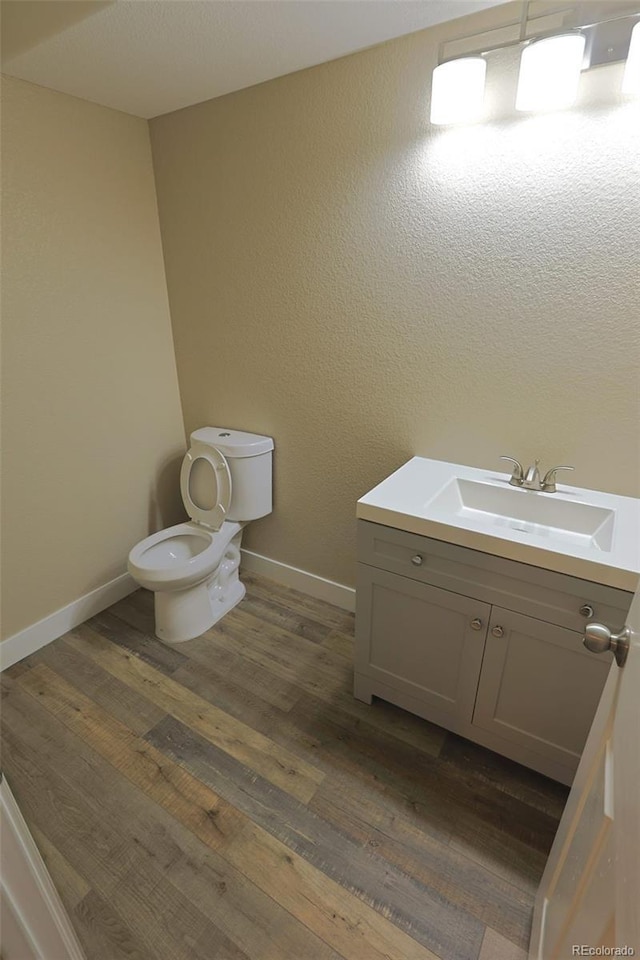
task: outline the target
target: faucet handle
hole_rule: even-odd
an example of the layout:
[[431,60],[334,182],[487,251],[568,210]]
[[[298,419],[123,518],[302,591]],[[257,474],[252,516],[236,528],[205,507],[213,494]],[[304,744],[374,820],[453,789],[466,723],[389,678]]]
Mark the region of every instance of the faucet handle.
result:
[[556,492],[556,472],[559,470],[566,470],[573,471],[575,468],[569,465],[558,465],[547,471],[542,481],[541,487],[543,491],[550,493]]
[[521,486],[524,479],[524,475],[523,468],[519,461],[509,456],[501,456],[499,459],[507,461],[513,464],[512,476],[509,483],[516,486]]

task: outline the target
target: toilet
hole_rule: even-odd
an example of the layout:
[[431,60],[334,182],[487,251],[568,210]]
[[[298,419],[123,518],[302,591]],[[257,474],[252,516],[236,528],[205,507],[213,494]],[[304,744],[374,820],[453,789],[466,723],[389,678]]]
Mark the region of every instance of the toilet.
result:
[[268,515],[272,510],[272,452],[275,445],[270,437],[216,427],[203,427],[190,434],[190,447],[182,462],[180,481],[182,499],[190,520],[153,534],[137,544],[128,555],[128,572],[137,583],[155,593],[155,633],[161,640],[175,643],[197,638],[217,622],[243,598],[246,589],[239,578],[240,548],[243,528],[249,521]]

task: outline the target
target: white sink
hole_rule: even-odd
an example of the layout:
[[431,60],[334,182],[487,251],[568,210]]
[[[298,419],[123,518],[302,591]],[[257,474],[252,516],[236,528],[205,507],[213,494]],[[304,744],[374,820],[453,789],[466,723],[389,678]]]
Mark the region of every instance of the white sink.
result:
[[357,518],[408,531],[587,580],[632,591],[636,589],[640,567],[640,500],[559,484],[556,493],[531,491],[509,485],[510,475],[443,461],[414,457],[359,500],[357,506]]
[[555,542],[590,547],[604,551],[612,551],[615,510],[564,499],[554,499],[555,495],[455,477],[425,506],[432,511],[486,522],[499,536],[501,528],[547,538]]

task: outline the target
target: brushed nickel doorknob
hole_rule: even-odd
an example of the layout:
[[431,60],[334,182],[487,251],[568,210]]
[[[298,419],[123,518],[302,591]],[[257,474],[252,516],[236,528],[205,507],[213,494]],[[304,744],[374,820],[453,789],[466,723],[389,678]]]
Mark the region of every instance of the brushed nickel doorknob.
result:
[[478,631],[482,629],[483,624],[481,618],[475,618],[470,621],[470,627],[474,630]]
[[423,561],[423,557],[420,555],[416,555],[411,558],[412,565],[413,564],[417,566],[418,566],[422,565]]
[[630,642],[630,630],[626,626],[617,634],[613,633],[609,628],[602,624],[596,623],[586,624],[583,645],[591,652],[597,654],[609,651],[613,652],[618,666],[622,667],[626,660]]
[[497,625],[493,627],[491,632],[494,637],[498,638],[502,638],[504,635],[504,629],[501,625]]

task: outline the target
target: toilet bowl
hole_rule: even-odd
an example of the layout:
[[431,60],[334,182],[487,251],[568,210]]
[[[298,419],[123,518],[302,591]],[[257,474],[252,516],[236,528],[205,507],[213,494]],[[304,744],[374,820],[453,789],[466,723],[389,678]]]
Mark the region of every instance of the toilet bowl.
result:
[[154,592],[156,635],[162,640],[175,643],[195,638],[204,633],[239,602],[245,594],[245,588],[239,578],[240,548],[243,529],[247,522],[271,512],[271,465],[273,442],[270,437],[206,427],[191,433],[191,446],[184,459],[181,471],[181,490],[183,501],[191,520],[153,534],[134,546],[128,557],[128,572],[138,584]]

